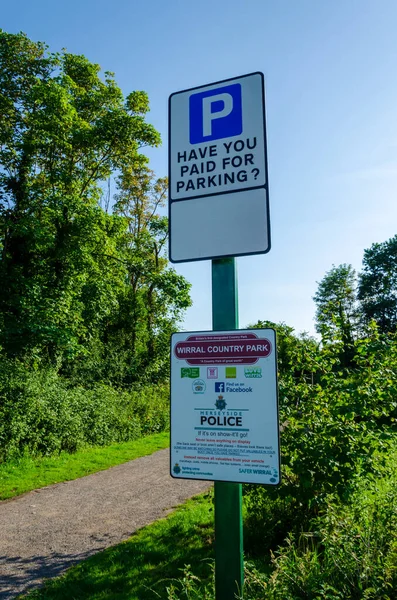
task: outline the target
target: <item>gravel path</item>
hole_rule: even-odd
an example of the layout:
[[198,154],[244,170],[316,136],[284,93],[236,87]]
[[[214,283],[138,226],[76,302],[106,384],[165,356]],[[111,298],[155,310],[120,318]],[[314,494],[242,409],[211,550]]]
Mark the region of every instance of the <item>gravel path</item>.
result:
[[55,577],[72,565],[108,547],[127,539],[138,529],[164,516],[174,507],[188,498],[209,488],[209,482],[172,479],[169,475],[169,450],[162,450],[151,455],[69,482],[52,485],[8,501],[0,502],[0,600],[7,600],[40,585],[44,578]]

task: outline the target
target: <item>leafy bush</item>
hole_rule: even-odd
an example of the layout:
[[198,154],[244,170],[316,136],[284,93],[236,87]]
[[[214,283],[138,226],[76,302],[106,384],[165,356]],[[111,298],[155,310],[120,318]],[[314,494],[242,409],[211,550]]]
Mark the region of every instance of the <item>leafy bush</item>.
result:
[[397,588],[397,489],[396,468],[393,475],[380,479],[363,477],[349,503],[343,504],[330,498],[325,513],[313,520],[311,531],[302,533],[299,537],[291,535],[284,546],[279,549],[272,559],[274,569],[265,586],[266,594],[262,597],[271,600],[296,600],[310,598],[338,599],[343,600],[380,599],[387,600],[395,597],[394,593]]
[[28,369],[21,363],[4,359],[0,376],[0,460],[18,457],[26,453],[33,455],[47,455],[62,451],[72,452],[85,445],[104,445],[114,442],[128,441],[150,433],[165,430],[168,425],[168,391],[166,386],[142,386],[130,391],[119,391],[109,386],[98,384],[87,389],[81,386],[71,388],[66,381],[59,377],[55,369],[48,368],[37,370]]
[[[395,426],[397,395],[397,345],[393,338],[379,338],[375,332],[373,337],[356,341],[355,354],[355,368],[344,369],[339,366],[335,344],[315,349],[309,340],[306,345],[300,338],[294,350],[295,368],[293,374],[290,369],[280,370],[280,412],[282,427],[281,444],[283,479],[280,487],[273,489],[245,485],[247,508],[247,535],[252,548],[260,552],[265,548],[273,548],[291,532],[297,535],[324,507],[330,493],[347,502],[361,473],[375,473],[387,455],[386,451],[395,434]],[[294,345],[293,338],[287,339],[282,330],[284,355],[288,356],[289,348]]]

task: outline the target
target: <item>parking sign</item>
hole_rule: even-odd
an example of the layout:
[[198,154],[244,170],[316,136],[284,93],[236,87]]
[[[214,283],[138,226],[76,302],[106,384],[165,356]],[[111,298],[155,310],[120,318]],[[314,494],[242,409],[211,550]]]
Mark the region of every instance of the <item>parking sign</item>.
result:
[[267,252],[270,248],[270,238],[264,97],[264,79],[262,73],[255,73],[172,94],[169,101],[169,149],[170,257],[172,262],[179,262]]

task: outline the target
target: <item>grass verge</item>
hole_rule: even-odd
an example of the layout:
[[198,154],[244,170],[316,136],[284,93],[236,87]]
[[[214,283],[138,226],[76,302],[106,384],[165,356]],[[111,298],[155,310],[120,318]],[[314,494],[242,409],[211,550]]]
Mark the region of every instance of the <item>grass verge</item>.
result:
[[44,487],[48,485],[71,480],[82,477],[137,458],[151,454],[156,451],[168,447],[169,443],[169,432],[163,432],[128,442],[117,443],[102,447],[90,447],[71,454],[63,452],[57,456],[34,458],[27,457],[0,464],[0,500],[5,500],[32,490]]
[[213,548],[213,519],[212,504],[209,500],[209,494],[205,494],[188,501],[169,516],[141,529],[128,541],[108,549],[69,569],[64,576],[47,582],[44,587],[23,597],[32,600],[123,600],[157,600],[170,598],[166,589],[174,584],[170,581],[182,578],[185,565],[194,565],[195,576],[199,577],[204,586],[212,577],[211,561],[214,557]]

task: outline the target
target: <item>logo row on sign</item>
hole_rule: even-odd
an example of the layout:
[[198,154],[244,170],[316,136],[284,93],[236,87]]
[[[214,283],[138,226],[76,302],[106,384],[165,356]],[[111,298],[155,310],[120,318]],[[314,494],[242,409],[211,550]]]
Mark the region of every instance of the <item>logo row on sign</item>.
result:
[[[181,378],[187,378],[196,379],[200,378],[200,367],[186,367],[181,369]],[[244,367],[244,378],[262,378],[262,367]],[[222,376],[221,373],[222,368],[216,367],[207,367],[206,374],[207,379],[217,379]],[[226,379],[235,379],[237,376],[237,367],[232,366],[230,367],[225,367],[223,372]],[[202,369],[203,373],[202,376],[204,376],[205,369]]]

